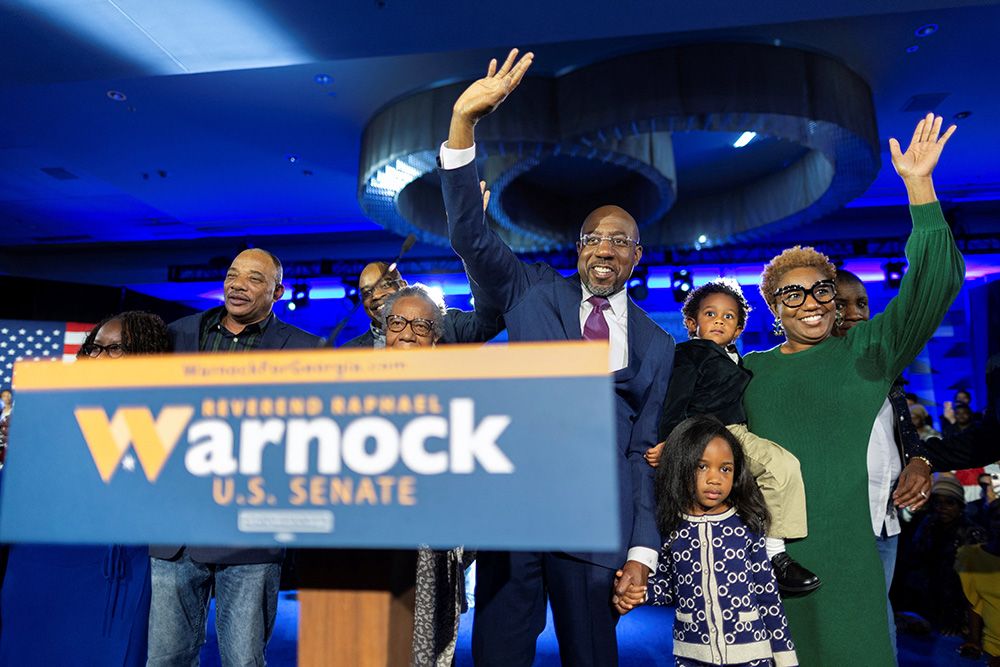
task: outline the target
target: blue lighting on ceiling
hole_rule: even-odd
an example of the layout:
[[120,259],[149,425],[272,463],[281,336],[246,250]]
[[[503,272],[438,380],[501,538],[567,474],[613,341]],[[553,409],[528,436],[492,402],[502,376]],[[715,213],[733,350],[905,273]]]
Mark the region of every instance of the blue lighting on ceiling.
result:
[[105,49],[143,67],[151,74],[159,75],[284,66],[309,62],[313,59],[296,38],[274,22],[273,16],[264,8],[251,0],[172,0],[168,3],[56,2],[49,0],[13,0],[15,4],[35,13],[74,34],[88,38]]
[[929,36],[935,33],[938,29],[938,25],[934,24],[927,24],[922,26],[915,31],[915,36],[922,37]]

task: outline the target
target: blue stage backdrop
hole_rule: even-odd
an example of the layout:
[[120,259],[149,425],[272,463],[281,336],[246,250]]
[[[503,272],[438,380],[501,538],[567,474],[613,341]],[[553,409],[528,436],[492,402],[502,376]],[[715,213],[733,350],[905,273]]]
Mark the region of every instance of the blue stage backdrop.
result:
[[3,482],[0,539],[5,542],[134,543],[183,543],[191,545],[259,545],[284,543],[297,546],[399,548],[463,544],[474,548],[614,551],[618,548],[617,454],[613,428],[613,398],[605,345],[565,343],[485,348],[451,347],[425,351],[320,351],[156,357],[66,365],[24,361],[15,367],[17,402]]

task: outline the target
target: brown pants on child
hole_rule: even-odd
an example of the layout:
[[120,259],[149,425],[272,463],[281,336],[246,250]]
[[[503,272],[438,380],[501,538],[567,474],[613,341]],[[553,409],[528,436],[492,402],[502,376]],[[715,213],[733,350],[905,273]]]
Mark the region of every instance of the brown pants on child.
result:
[[776,443],[757,436],[748,430],[746,424],[728,424],[729,431],[738,438],[744,450],[748,465],[763,495],[772,518],[767,537],[797,539],[807,537],[807,520],[805,491],[798,459]]

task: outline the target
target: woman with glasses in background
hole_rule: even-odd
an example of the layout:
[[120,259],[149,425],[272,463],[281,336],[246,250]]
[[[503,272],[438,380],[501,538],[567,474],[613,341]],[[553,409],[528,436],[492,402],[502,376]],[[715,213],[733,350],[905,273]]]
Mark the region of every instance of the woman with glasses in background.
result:
[[[460,616],[466,609],[464,570],[472,563],[475,554],[460,547],[448,550],[437,550],[421,546],[417,559],[412,666],[417,667],[449,667],[453,664]],[[386,333],[386,349],[398,350],[434,347],[444,332],[447,312],[443,304],[424,285],[414,284],[400,289],[388,297],[382,310],[383,326]]]
[[[785,340],[772,350],[746,354],[745,366],[755,374],[743,398],[750,426],[759,436],[780,442],[800,460],[805,487],[810,534],[805,540],[787,545],[790,556],[809,565],[824,582],[824,588],[812,596],[784,600],[789,627],[801,664],[812,667],[854,665],[891,667],[895,662],[889,639],[884,572],[873,537],[868,499],[867,449],[874,422],[892,383],[932,336],[962,286],[965,266],[936,199],[931,174],[954,127],[941,135],[941,119],[929,115],[918,124],[905,154],[895,139],[890,140],[892,161],[908,192],[913,228],[906,250],[909,267],[899,291],[882,315],[857,325],[841,338],[830,337],[838,319],[835,285],[836,269],[826,256],[810,248],[795,247],[785,250],[765,267],[759,288],[775,319],[775,333]],[[896,490],[893,499],[897,505],[920,506],[927,500],[916,482]]]
[[[0,666],[22,667],[26,665],[67,665],[90,667],[138,667],[146,663],[150,586],[148,547],[144,546],[12,544],[0,599],[3,627],[0,636]],[[138,311],[129,311],[106,319],[89,332],[77,355],[78,363],[121,359],[128,356],[168,352],[170,346],[165,324],[158,316]],[[31,447],[31,442],[18,442],[15,434],[11,457],[16,463],[18,447]]]

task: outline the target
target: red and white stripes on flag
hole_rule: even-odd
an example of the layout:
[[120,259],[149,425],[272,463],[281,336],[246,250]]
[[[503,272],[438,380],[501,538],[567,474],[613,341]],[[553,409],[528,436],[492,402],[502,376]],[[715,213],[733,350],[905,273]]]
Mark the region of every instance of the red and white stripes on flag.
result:
[[34,359],[71,362],[75,360],[76,354],[88,333],[95,325],[83,323],[16,320],[0,320],[0,388],[8,388],[12,386],[14,362]]
[[64,361],[69,362],[75,361],[77,353],[89,332],[95,325],[72,322],[65,323],[63,353],[62,357]]

